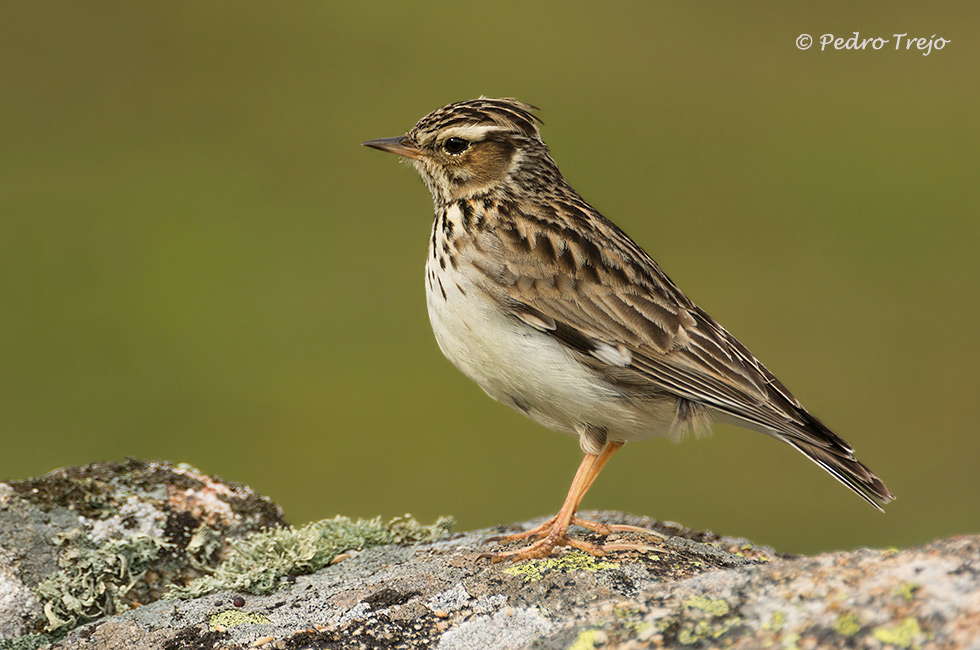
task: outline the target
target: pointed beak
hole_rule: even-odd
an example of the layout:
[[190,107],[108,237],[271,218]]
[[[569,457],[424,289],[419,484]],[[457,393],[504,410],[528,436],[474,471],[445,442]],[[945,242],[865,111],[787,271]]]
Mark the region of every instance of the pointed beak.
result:
[[421,156],[421,152],[407,135],[371,140],[361,143],[365,146],[406,157],[413,160],[418,160]]

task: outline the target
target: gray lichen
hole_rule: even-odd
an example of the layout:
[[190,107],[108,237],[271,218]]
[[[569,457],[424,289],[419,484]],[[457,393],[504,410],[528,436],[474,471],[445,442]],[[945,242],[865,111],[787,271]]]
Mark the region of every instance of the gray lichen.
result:
[[34,634],[28,634],[10,639],[0,638],[0,650],[33,650],[52,643],[56,637],[46,634],[36,633]]
[[43,604],[43,610],[48,622],[45,629],[56,634],[93,619],[128,609],[125,597],[146,571],[157,559],[161,551],[171,546],[159,538],[138,534],[119,540],[111,540],[100,546],[77,542],[78,535],[66,535],[60,541],[76,540],[75,543],[62,552],[58,560],[60,570],[38,584],[36,590]]
[[300,528],[284,527],[253,533],[244,538],[229,541],[230,549],[225,559],[210,575],[194,580],[184,587],[174,587],[167,596],[173,598],[195,598],[217,590],[234,590],[257,594],[267,594],[277,589],[285,577],[312,573],[327,565],[343,552],[381,545],[431,542],[447,536],[453,524],[452,517],[441,517],[432,525],[422,525],[408,514],[384,523],[381,518],[352,520],[342,516],[310,523]]
[[31,648],[63,635],[70,629],[100,616],[156,601],[173,584],[183,584],[206,573],[223,557],[227,539],[286,524],[281,508],[247,487],[204,474],[187,465],[129,459],[121,463],[105,462],[79,467],[65,467],[36,478],[0,483],[0,648]]

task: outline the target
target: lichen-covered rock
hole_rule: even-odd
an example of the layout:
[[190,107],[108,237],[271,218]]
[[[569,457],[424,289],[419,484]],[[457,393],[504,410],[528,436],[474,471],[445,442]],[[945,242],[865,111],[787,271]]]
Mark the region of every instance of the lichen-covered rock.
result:
[[[861,550],[802,557],[783,555],[748,542],[614,512],[589,513],[588,517],[607,522],[658,529],[667,539],[628,533],[650,549],[614,552],[600,559],[569,550],[543,560],[494,564],[484,556],[486,538],[503,530],[476,531],[414,546],[390,545],[337,554],[346,543],[364,546],[390,539],[414,539],[445,534],[444,525],[424,527],[413,520],[353,522],[341,518],[301,528],[256,533],[237,542],[243,551],[219,573],[220,581],[200,583],[200,594],[222,584],[252,585],[252,579],[238,581],[238,572],[250,574],[281,550],[302,560],[277,567],[258,594],[224,590],[191,599],[151,600],[163,590],[143,591],[143,606],[77,626],[50,647],[59,650],[240,650],[259,648],[280,650],[425,648],[438,650],[539,648],[581,650],[655,648],[754,648],[980,649],[980,536],[958,537],[907,550]],[[34,559],[8,542],[17,535],[3,527],[0,578],[57,571],[66,551],[52,546],[51,557]],[[0,582],[0,596],[35,614],[43,599],[36,578],[31,588],[9,591]],[[49,508],[47,525],[80,526],[78,509]],[[30,635],[0,643],[0,648],[34,649],[45,639]],[[112,558],[120,537],[111,534],[91,546]],[[0,513],[20,496],[0,485]],[[101,503],[100,492],[71,490],[86,503]],[[157,529],[136,527],[135,541]],[[324,566],[311,575],[294,575],[294,569],[311,570]],[[592,533],[579,531],[586,540],[599,541]],[[82,526],[90,540],[95,525]],[[21,624],[16,630],[31,632],[35,629]]]
[[237,590],[255,594],[269,594],[294,576],[312,573],[345,557],[345,553],[375,546],[433,541],[447,536],[453,523],[452,517],[442,517],[430,526],[422,525],[408,514],[385,522],[380,518],[352,520],[344,516],[313,522],[300,528],[286,527],[257,532],[239,540],[231,540],[227,557],[206,576],[194,580],[185,586],[176,586],[168,593],[167,597],[186,598],[200,597],[218,590]]
[[230,540],[250,532],[286,525],[280,508],[246,486],[222,481],[184,465],[128,460],[123,463],[103,463],[60,469],[39,478],[0,483],[0,648],[19,636],[40,639],[93,619],[157,599],[174,583],[200,576],[204,568],[217,562]]
[[223,592],[188,601],[162,601],[74,630],[56,649],[105,650],[110,648],[229,649],[421,648],[443,650],[543,648],[577,650],[659,648],[936,648],[980,648],[980,537],[959,537],[908,550],[863,550],[808,557],[781,556],[741,540],[718,537],[619,513],[592,513],[593,518],[655,528],[671,534],[656,552],[616,552],[600,559],[569,551],[549,559],[497,565],[482,557],[485,538],[499,530],[476,531],[438,542],[411,547],[390,546],[368,549],[296,581],[282,590],[262,596]]

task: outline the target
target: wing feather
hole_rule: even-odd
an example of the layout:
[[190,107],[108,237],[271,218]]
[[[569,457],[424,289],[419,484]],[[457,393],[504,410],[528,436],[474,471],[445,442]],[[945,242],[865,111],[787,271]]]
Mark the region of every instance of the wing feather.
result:
[[[871,503],[893,498],[878,478],[854,458],[848,444],[804,410],[797,399],[738,341],[682,293],[650,256],[613,224],[582,201],[576,205],[560,204],[535,212],[553,217],[550,221],[536,218],[534,234],[513,227],[484,232],[477,240],[477,248],[506,251],[506,269],[482,267],[485,276],[495,287],[487,294],[502,300],[501,307],[566,344],[583,362],[632,399],[645,394],[662,399],[665,393],[677,396],[680,404],[697,403],[745,426],[766,432],[791,444]],[[602,252],[593,242],[604,241]]]

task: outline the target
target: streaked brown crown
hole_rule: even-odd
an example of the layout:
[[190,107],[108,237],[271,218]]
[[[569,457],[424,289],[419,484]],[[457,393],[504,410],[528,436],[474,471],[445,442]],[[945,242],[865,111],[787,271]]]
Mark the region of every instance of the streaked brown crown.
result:
[[538,110],[535,106],[510,98],[482,98],[453,103],[429,113],[418,122],[409,134],[418,142],[423,142],[437,135],[441,131],[454,126],[481,125],[496,125],[513,132],[522,134],[528,138],[541,139],[537,124],[541,122],[531,111]]

